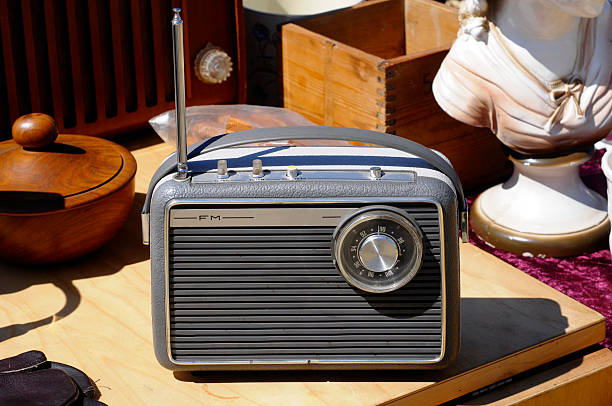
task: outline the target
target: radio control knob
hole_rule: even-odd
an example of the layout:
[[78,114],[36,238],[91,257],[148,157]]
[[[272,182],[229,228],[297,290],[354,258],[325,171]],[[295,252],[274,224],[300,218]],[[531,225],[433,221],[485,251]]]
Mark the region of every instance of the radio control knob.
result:
[[287,167],[286,176],[287,178],[291,179],[295,179],[299,176],[300,172],[296,166],[292,165],[291,165]]
[[228,171],[227,162],[226,160],[219,160],[217,163],[217,177],[220,179],[225,179],[229,177]]
[[392,268],[398,260],[398,249],[397,245],[393,239],[385,235],[379,234],[375,235],[371,235],[365,239],[359,248],[358,252],[359,258],[364,267],[373,272],[384,272]]
[[252,177],[255,178],[260,178],[264,176],[262,163],[261,159],[254,159],[252,163]]
[[383,176],[383,172],[381,168],[379,167],[371,167],[370,170],[370,178],[373,179],[377,180],[381,178]]

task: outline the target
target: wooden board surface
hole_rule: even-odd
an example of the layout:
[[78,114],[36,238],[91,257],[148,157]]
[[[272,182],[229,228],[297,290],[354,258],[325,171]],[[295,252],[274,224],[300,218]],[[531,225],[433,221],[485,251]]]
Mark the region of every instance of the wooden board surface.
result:
[[535,374],[518,379],[509,384],[465,402],[458,402],[457,406],[519,406],[570,405],[611,406],[612,402],[612,392],[609,387],[612,380],[612,351],[603,348],[585,355],[569,356],[561,362]]
[[[139,213],[150,177],[164,157],[174,149],[164,143],[133,150],[138,163],[135,205],[126,224],[117,237],[95,254],[72,263],[50,267],[30,268],[0,263],[0,359],[32,349],[43,350],[49,359],[69,364],[82,369],[95,380],[102,393],[101,400],[110,405],[180,405],[184,404],[267,405],[293,404],[297,405],[432,404],[452,399],[598,342],[605,337],[605,321],[603,316],[469,244],[461,246],[462,326],[462,345],[457,361],[446,370],[435,372],[387,372],[225,373],[210,373],[197,376],[167,371],[158,365],[153,354],[150,312],[150,276],[148,247],[141,245]],[[133,140],[145,145],[148,141]]]

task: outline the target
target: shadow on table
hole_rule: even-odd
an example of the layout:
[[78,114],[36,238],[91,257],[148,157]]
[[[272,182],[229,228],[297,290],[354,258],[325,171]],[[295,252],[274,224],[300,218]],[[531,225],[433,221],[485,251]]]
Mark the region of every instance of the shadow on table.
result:
[[[177,380],[201,383],[258,382],[401,382],[409,381],[420,382],[437,382],[489,363],[563,334],[568,326],[567,319],[561,313],[558,303],[549,299],[529,298],[461,298],[461,348],[455,361],[448,367],[442,370],[402,370],[296,371],[240,371],[218,372],[173,372]],[[515,373],[522,372],[516,369]]]
[[127,265],[143,261],[149,258],[149,249],[142,244],[141,234],[140,213],[145,197],[143,193],[136,193],[133,206],[126,222],[117,234],[104,246],[98,250],[84,257],[63,263],[50,265],[19,265],[0,262],[0,301],[1,295],[19,292],[33,286],[43,284],[52,284],[60,290],[65,297],[65,302],[62,308],[53,314],[41,319],[19,324],[0,326],[0,342],[22,335],[36,328],[50,324],[71,314],[79,305],[81,301],[81,294],[74,284],[74,280],[90,278],[114,274]]
[[130,151],[132,152],[136,150],[159,144],[163,143],[163,141],[150,126],[143,129],[120,134],[112,137],[112,141],[122,145]]

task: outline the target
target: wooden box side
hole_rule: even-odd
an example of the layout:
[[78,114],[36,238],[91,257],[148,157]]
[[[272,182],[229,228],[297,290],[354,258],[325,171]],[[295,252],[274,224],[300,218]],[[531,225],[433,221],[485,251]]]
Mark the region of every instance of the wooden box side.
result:
[[[386,122],[387,122],[386,131],[404,136],[396,132],[409,123],[425,119],[441,111],[433,95],[432,86],[433,80],[440,66],[448,51],[443,47],[425,52],[415,53],[383,62],[380,67],[384,70],[384,75],[387,79],[384,84]],[[432,136],[439,140],[448,138],[447,131],[441,133],[431,134],[413,134],[414,140],[418,142],[426,141],[420,137],[427,136],[427,140],[432,141]]]
[[431,0],[404,0],[405,53],[408,54],[444,47],[448,50],[456,38],[457,32],[459,28],[458,14],[455,8],[438,3]]
[[[394,124],[406,116],[411,121],[423,119],[440,110],[431,93],[431,83],[457,30],[457,13],[450,7],[442,6],[431,0],[373,0],[345,10],[304,20],[297,24],[283,26],[283,62],[284,106],[302,114],[317,124],[354,126],[394,133]],[[411,27],[411,38],[422,39],[432,37],[425,45],[426,51],[412,52],[406,56],[404,36],[404,17],[415,23]],[[432,44],[444,44],[433,49],[427,48]],[[399,72],[386,66],[399,67]],[[417,13],[422,13],[421,19],[417,18]],[[391,95],[390,89],[398,90]]]
[[340,43],[359,49],[365,52],[383,59],[391,59],[405,54],[404,5],[404,0],[371,0],[359,4],[351,8],[311,18],[307,20],[299,21],[299,25],[311,31],[322,35]]
[[282,27],[282,42],[284,106],[301,114],[318,125],[330,125],[374,129],[384,124],[384,80],[378,67],[383,60],[358,49],[343,44],[294,24],[289,24]]

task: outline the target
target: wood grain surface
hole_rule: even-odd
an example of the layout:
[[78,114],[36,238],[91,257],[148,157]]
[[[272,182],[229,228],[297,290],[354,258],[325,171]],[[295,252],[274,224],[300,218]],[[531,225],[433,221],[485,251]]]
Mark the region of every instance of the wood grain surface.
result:
[[110,141],[93,137],[80,135],[58,135],[55,120],[50,116],[39,113],[23,115],[12,126],[13,140],[0,142],[0,192],[18,192],[51,193],[64,197],[64,208],[68,209],[89,203],[112,194],[121,189],[133,178],[136,170],[136,163],[130,152],[120,145]]
[[40,150],[27,150],[10,141],[0,142],[0,171],[4,176],[0,176],[0,190],[5,191],[42,192],[58,194],[66,198],[65,207],[69,208],[94,200],[108,192],[112,193],[122,186],[109,181],[119,174],[124,166],[124,160],[122,155],[126,155],[127,151],[117,149],[122,147],[109,141],[93,137],[88,137],[76,135],[60,135],[55,143]]
[[25,116],[16,122],[14,129],[17,141],[30,145],[39,145],[35,148],[26,148],[12,141],[0,142],[0,257],[16,262],[37,263],[49,263],[75,258],[98,248],[114,236],[126,219],[133,202],[136,161],[127,149],[120,145],[104,139],[79,135],[57,135],[54,121],[48,116],[39,114],[29,118]]
[[115,235],[123,225],[127,218],[134,201],[134,181],[132,177],[118,190],[91,203],[71,209],[31,215],[5,214],[0,214],[0,258],[8,259],[13,262],[34,264],[59,262],[79,257],[99,248]]
[[[391,59],[405,54],[403,0],[372,0],[367,2],[363,2],[351,8],[332,13],[326,13],[300,22],[299,25],[313,32],[318,33],[335,41],[375,56],[380,59]],[[430,0],[407,0],[410,2],[414,1],[426,3]]]
[[[459,27],[456,9],[446,5],[425,0],[404,0],[404,20],[405,32],[406,54],[425,51],[442,47],[449,49],[456,38],[456,34]],[[429,15],[427,19],[423,18],[423,15]]]
[[380,106],[384,101],[384,94],[376,93],[381,87],[377,66],[383,59],[334,40],[295,24],[289,24],[282,27],[284,106],[290,109],[319,125],[330,125],[370,129],[375,129],[381,120],[378,114],[384,114]]
[[604,337],[605,318],[592,310],[469,244],[461,246],[462,328],[462,346],[457,360],[450,368],[438,372],[377,371],[250,373],[205,373],[197,376],[167,371],[158,365],[153,354],[150,312],[150,270],[148,247],[141,245],[139,213],[150,178],[160,162],[174,149],[171,145],[157,144],[134,150],[139,167],[136,177],[136,200],[127,222],[116,237],[103,248],[87,258],[62,265],[42,267],[21,267],[0,263],[0,359],[32,349],[40,349],[51,359],[81,368],[96,381],[102,395],[101,400],[110,405],[179,405],[206,404],[241,405],[371,405],[378,404],[423,405],[444,402],[601,341]]
[[572,405],[607,406],[612,405],[612,392],[609,387],[612,380],[612,351],[603,348],[592,352],[574,357],[570,356],[562,362],[547,369],[525,377],[520,378],[509,384],[466,402],[459,402],[456,406],[523,406]]

